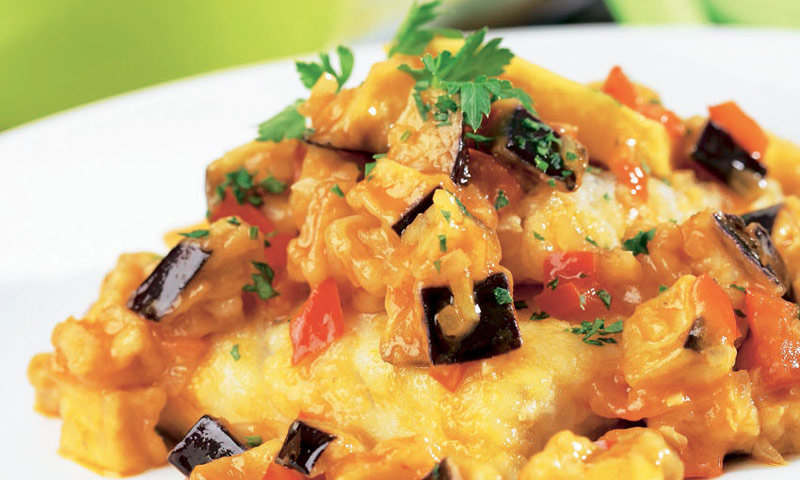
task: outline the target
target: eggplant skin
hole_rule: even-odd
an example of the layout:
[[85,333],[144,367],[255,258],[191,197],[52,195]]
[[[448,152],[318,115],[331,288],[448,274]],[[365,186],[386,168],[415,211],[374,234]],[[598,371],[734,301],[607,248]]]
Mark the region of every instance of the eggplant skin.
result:
[[217,419],[208,415],[204,415],[195,424],[184,437],[173,449],[168,456],[169,463],[176,467],[184,475],[189,476],[194,467],[208,463],[216,459],[243,453],[245,449],[228,431]]
[[728,245],[744,256],[745,261],[751,265],[765,277],[768,282],[778,285],[783,285],[786,292],[791,288],[786,268],[782,258],[775,248],[766,229],[760,223],[751,223],[747,226],[741,216],[719,212],[715,212],[712,217],[719,228],[719,232]]
[[708,121],[691,154],[692,158],[713,176],[721,181],[738,193],[744,194],[762,182],[767,172],[766,167],[758,160],[736,143],[732,136],[712,121]]
[[281,448],[275,458],[275,463],[284,467],[295,470],[305,475],[310,475],[317,460],[331,442],[335,440],[336,436],[315,428],[300,420],[295,420],[290,426],[287,435]]
[[464,136],[463,130],[458,145],[458,151],[451,173],[451,180],[457,185],[464,187],[470,183],[472,175],[469,166],[469,146]]
[[430,360],[434,365],[461,363],[489,358],[506,353],[521,347],[522,343],[513,303],[500,305],[495,298],[495,288],[509,289],[509,284],[506,275],[502,273],[497,273],[474,285],[474,295],[476,303],[480,310],[480,318],[474,329],[464,336],[457,338],[444,334],[436,319],[437,314],[454,300],[450,287],[430,287],[422,289],[421,296],[424,312],[424,324],[428,335]]
[[415,220],[417,216],[423,213],[433,205],[433,197],[435,193],[441,187],[437,187],[432,190],[416,204],[409,209],[391,228],[392,228],[399,237],[411,223]]
[[773,227],[778,214],[784,205],[785,204],[781,203],[766,208],[742,214],[741,216],[745,224],[755,223],[759,224],[770,234],[772,234]]
[[183,241],[176,245],[162,260],[151,274],[133,293],[128,303],[128,308],[146,318],[157,322],[171,311],[176,300],[181,293],[210,256],[212,252],[204,251],[197,242]]

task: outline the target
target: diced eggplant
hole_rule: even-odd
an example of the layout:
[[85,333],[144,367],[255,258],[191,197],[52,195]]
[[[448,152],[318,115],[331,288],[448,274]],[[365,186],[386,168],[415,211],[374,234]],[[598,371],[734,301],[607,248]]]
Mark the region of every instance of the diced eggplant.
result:
[[523,107],[519,106],[512,113],[505,134],[505,149],[513,155],[509,156],[499,154],[498,159],[509,167],[511,171],[524,187],[528,188],[535,179],[551,180],[564,186],[566,190],[571,191],[577,188],[577,177],[574,168],[567,164],[562,156],[563,147],[561,135],[557,132],[534,116]]
[[683,348],[691,349],[698,352],[702,351],[702,338],[705,332],[705,319],[701,317],[697,317],[694,321],[688,333],[688,335]]
[[212,253],[202,249],[199,243],[190,241],[183,241],[174,247],[158,265],[150,275],[136,290],[128,301],[128,308],[148,319],[154,321],[159,321],[172,310],[174,304],[180,294],[207,260]]
[[415,220],[417,216],[423,213],[433,205],[433,197],[435,193],[440,187],[437,186],[406,212],[402,216],[392,227],[393,230],[400,236],[401,236],[405,229]]
[[434,466],[432,470],[424,477],[420,480],[461,480],[461,476],[454,467],[453,468],[446,457]]
[[712,121],[708,121],[697,142],[691,154],[693,159],[712,175],[726,184],[733,190],[740,194],[748,196],[765,184],[766,168],[760,161],[736,143],[732,136]]
[[471,174],[469,166],[469,146],[462,131],[462,136],[459,138],[458,151],[451,173],[451,179],[456,185],[463,186],[467,186],[471,179]]
[[775,248],[766,229],[760,223],[751,223],[747,226],[743,219],[736,215],[717,212],[712,215],[719,228],[719,232],[726,243],[732,250],[743,256],[746,265],[749,265],[752,273],[761,277],[767,282],[783,287],[784,293],[789,291],[790,283],[788,273],[782,258]]
[[290,427],[283,444],[274,461],[279,465],[295,470],[305,475],[309,475],[319,457],[337,437],[311,426],[300,420],[295,420]]
[[780,203],[760,210],[746,213],[741,216],[745,223],[745,224],[758,223],[771,235],[773,228],[777,216],[784,204]]
[[502,273],[497,273],[474,285],[474,298],[480,313],[479,320],[467,334],[455,337],[444,333],[437,317],[442,310],[453,302],[453,296],[449,287],[430,287],[422,289],[421,297],[424,313],[424,323],[428,336],[430,360],[434,365],[461,363],[489,358],[506,353],[521,347],[522,341],[517,322],[513,302],[503,303],[498,302],[495,289],[509,289],[508,278]]
[[168,461],[187,477],[196,466],[205,464],[219,458],[240,454],[245,451],[245,447],[236,440],[218,420],[208,415],[203,415],[168,455]]

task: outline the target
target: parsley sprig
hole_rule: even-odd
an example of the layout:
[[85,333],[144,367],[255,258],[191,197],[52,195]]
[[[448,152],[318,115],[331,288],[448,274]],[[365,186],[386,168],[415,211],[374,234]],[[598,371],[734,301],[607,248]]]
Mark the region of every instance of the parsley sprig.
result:
[[401,24],[392,41],[388,56],[390,57],[396,53],[411,55],[420,55],[435,35],[456,38],[461,37],[461,32],[457,30],[438,28],[427,28],[426,25],[436,19],[439,15],[438,8],[441,4],[439,0],[418,4],[413,2],[404,20]]
[[302,138],[305,130],[305,118],[297,111],[297,107],[305,100],[299,98],[285,108],[275,116],[259,124],[257,141],[268,141],[279,142],[285,139],[289,139]]
[[339,72],[332,66],[329,54],[324,52],[319,53],[320,62],[303,62],[299,61],[295,62],[297,71],[300,76],[301,83],[307,88],[311,89],[321,76],[325,73],[329,73],[336,79],[338,87],[337,91],[341,89],[352,73],[354,62],[354,56],[352,50],[345,46],[340,45],[335,49],[339,58]]
[[[475,130],[479,128],[483,118],[489,114],[492,102],[498,99],[511,98],[518,98],[527,109],[533,110],[531,97],[507,81],[495,77],[503,73],[505,67],[515,55],[508,49],[500,47],[501,39],[497,38],[484,43],[487,28],[473,32],[466,38],[462,47],[455,55],[448,51],[444,51],[435,56],[426,53],[422,58],[423,68],[414,69],[404,64],[398,68],[412,75],[416,81],[415,90],[419,92],[430,88],[443,89],[452,100],[454,95],[459,95],[458,103],[467,124]],[[424,109],[420,108],[421,116],[425,118]]]
[[267,300],[280,294],[273,288],[272,283],[274,276],[274,271],[267,263],[253,261],[251,262],[258,272],[251,275],[253,283],[244,285],[241,289],[245,292],[252,292],[257,294],[261,300]]
[[583,321],[579,327],[572,327],[565,330],[567,332],[579,335],[583,335],[582,341],[590,345],[601,346],[604,344],[612,344],[617,343],[615,339],[608,336],[622,332],[623,328],[623,324],[622,319],[607,326],[605,324],[605,320],[601,318],[596,318],[593,322]]

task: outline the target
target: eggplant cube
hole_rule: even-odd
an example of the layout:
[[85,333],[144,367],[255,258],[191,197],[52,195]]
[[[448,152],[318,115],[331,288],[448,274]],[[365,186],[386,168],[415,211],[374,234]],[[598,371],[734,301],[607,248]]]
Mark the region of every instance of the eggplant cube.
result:
[[421,214],[422,214],[433,205],[433,198],[436,191],[442,187],[436,187],[413,206],[392,226],[392,229],[400,236],[411,223]]
[[454,165],[451,171],[451,179],[455,184],[463,187],[468,185],[471,180],[471,172],[469,166],[469,162],[470,158],[469,153],[469,146],[464,137],[464,133],[462,129],[462,135],[459,139],[458,148],[458,152],[455,159]]
[[453,296],[449,287],[430,287],[422,289],[421,296],[424,312],[424,324],[428,334],[430,359],[434,365],[462,363],[489,358],[509,352],[520,347],[522,342],[512,302],[502,304],[498,302],[495,292],[497,288],[509,290],[508,278],[502,273],[497,273],[474,285],[474,297],[480,312],[480,318],[472,331],[461,337],[454,337],[444,333],[437,320],[437,314],[453,302]]
[[274,461],[278,465],[295,470],[305,475],[310,475],[315,463],[332,441],[336,440],[335,436],[311,426],[300,420],[295,420],[291,425],[283,444]]
[[517,176],[521,173],[528,176],[547,177],[563,184],[567,190],[572,191],[577,187],[577,176],[565,163],[561,155],[561,149],[562,139],[558,132],[539,120],[522,107],[518,107],[514,110],[508,126],[506,142],[506,148],[516,156],[516,161],[508,165]]
[[706,125],[691,155],[693,159],[706,169],[709,173],[723,182],[736,192],[742,194],[748,194],[755,188],[760,188],[767,170],[760,161],[736,143],[732,136],[710,120]]
[[203,250],[197,242],[183,241],[174,247],[149,276],[135,291],[128,302],[128,308],[148,319],[154,321],[159,321],[172,310],[174,304],[180,294],[199,270],[212,253]]
[[168,461],[185,475],[189,476],[194,467],[208,463],[216,459],[243,453],[245,449],[228,431],[218,420],[208,415],[203,415],[186,435],[173,449],[169,454]]

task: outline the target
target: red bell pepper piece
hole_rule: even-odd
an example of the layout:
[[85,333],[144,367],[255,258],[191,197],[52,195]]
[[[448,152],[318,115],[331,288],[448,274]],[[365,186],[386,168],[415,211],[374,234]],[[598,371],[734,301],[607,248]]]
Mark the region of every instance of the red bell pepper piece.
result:
[[764,131],[753,119],[743,112],[736,103],[730,101],[717,105],[708,107],[710,119],[733,137],[737,144],[750,153],[757,159],[762,158],[767,146],[768,139]]
[[750,335],[743,348],[744,354],[740,360],[740,366],[749,369],[760,367],[762,376],[767,385],[774,388],[800,383],[800,328],[797,324],[798,320],[798,306],[767,294],[748,289],[746,294],[747,316],[750,327]]
[[266,217],[263,213],[252,205],[247,203],[239,204],[234,196],[228,188],[225,192],[224,199],[212,210],[210,220],[212,222],[222,218],[234,216],[238,217],[245,222],[251,225],[258,227],[262,234],[268,233],[274,230],[274,225],[270,219]]
[[266,263],[267,263],[274,268],[286,266],[287,261],[287,248],[289,241],[296,237],[294,235],[282,233],[278,233],[268,237],[267,240],[270,244],[270,246],[265,248],[265,253]]
[[596,256],[593,252],[583,251],[576,251],[572,252],[556,252],[551,254],[545,259],[543,275],[546,282],[550,282],[556,278],[567,280],[572,280],[591,277],[595,275],[596,271]]
[[628,78],[619,66],[614,66],[603,84],[602,91],[615,99],[624,105],[640,113],[646,117],[659,122],[664,125],[670,135],[674,138],[680,138],[685,132],[685,126],[679,117],[673,112],[665,108],[659,103],[654,103],[647,101],[640,96],[635,86]]
[[466,365],[462,364],[455,364],[451,365],[433,365],[429,367],[429,375],[440,383],[448,390],[452,392],[456,391],[464,378],[466,371]]
[[290,322],[290,335],[293,347],[292,363],[296,364],[307,356],[314,356],[320,353],[330,345],[334,340],[343,334],[343,314],[337,284],[333,278],[328,278],[313,289],[308,298],[298,313]]

